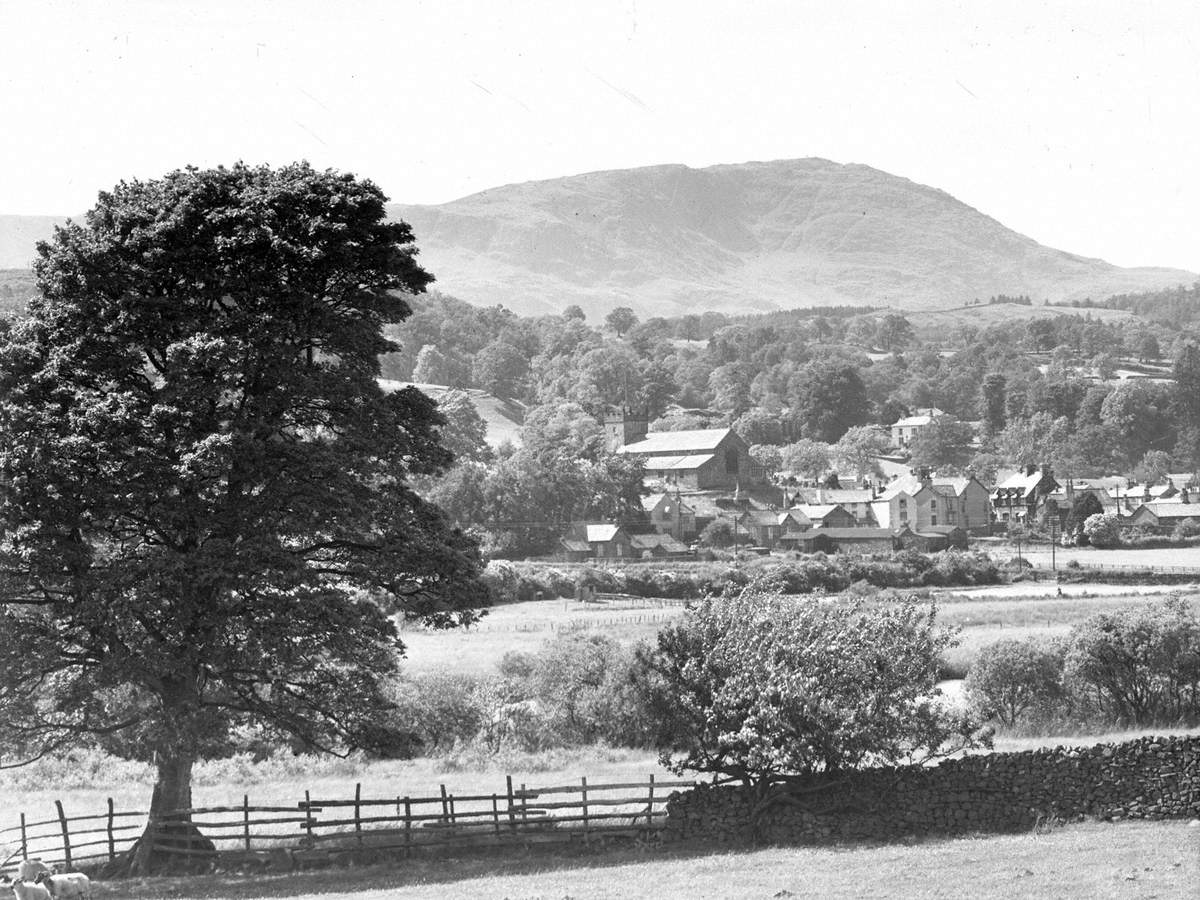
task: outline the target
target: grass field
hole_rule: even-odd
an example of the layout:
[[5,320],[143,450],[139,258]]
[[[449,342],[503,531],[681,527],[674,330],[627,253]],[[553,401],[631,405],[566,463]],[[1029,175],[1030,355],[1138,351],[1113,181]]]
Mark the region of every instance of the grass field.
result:
[[[493,608],[480,624],[466,631],[433,631],[411,627],[402,633],[408,649],[404,667],[413,673],[444,667],[479,675],[491,673],[507,651],[535,651],[562,633],[602,633],[624,643],[652,640],[659,629],[683,614],[683,605],[640,600],[585,604],[575,600],[549,600],[512,604]],[[943,624],[963,627],[960,643],[949,661],[956,666],[966,666],[984,645],[1005,638],[1064,635],[1075,624],[1098,612],[1112,612],[1167,595],[1179,589],[1160,586],[1066,585],[1028,582],[968,589],[947,589],[928,592],[938,603]]]
[[747,898],[1082,898],[1195,898],[1200,879],[1200,829],[1184,823],[1080,823],[1041,833],[826,848],[776,848],[740,851],[719,850],[612,852],[601,855],[564,854],[428,860],[351,870],[317,871],[278,876],[159,879],[97,884],[96,897],[138,900],[272,897],[327,898],[353,895],[364,900],[425,900],[429,898],[535,898],[581,900],[588,898]]

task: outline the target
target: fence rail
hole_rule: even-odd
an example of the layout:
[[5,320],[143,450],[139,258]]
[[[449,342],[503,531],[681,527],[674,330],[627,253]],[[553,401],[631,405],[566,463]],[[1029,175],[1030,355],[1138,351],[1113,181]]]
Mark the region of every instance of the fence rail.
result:
[[[591,842],[617,836],[653,836],[666,816],[665,805],[671,790],[694,787],[695,781],[659,781],[652,775],[644,782],[588,782],[543,786],[514,785],[510,775],[501,793],[454,795],[442,784],[435,796],[363,797],[361,784],[356,785],[354,799],[306,797],[292,806],[252,806],[247,794],[240,805],[224,805],[173,811],[172,816],[186,816],[220,851],[262,852],[285,850],[298,863],[309,857],[330,858],[344,852],[394,850],[409,855],[429,848],[494,846],[502,844]],[[36,858],[67,869],[105,863],[131,849],[144,830],[149,816],[145,811],[117,811],[111,798],[104,813],[67,817],[61,801],[55,801],[56,818],[33,820],[18,812],[16,824],[0,828],[0,871],[11,875],[23,859]],[[156,845],[175,854],[206,854],[204,850],[176,846]]]

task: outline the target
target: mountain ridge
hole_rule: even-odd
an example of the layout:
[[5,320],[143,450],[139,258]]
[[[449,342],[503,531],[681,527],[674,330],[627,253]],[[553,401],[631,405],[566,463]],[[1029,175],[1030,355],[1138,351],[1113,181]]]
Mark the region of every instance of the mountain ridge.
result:
[[820,305],[869,305],[919,309],[949,307],[996,294],[1024,294],[1058,303],[1189,283],[1198,276],[1183,270],[1149,267],[1129,269],[1042,245],[938,189],[867,166],[812,158],[720,165],[697,169],[675,164],[596,172],[493,188],[438,206],[389,205],[389,213],[412,224],[424,265],[438,276],[441,290],[479,304],[500,303],[520,313],[556,312],[573,302],[594,313],[627,304],[643,314],[669,315],[708,309],[739,313]]
[[[642,315],[672,315],[709,310],[740,314],[813,306],[866,305],[919,311],[949,308],[998,294],[1025,295],[1055,303],[1161,289],[1198,280],[1196,273],[1162,267],[1121,268],[1100,260],[1041,245],[940,189],[858,163],[843,164],[815,158],[727,163],[698,169],[678,164],[607,170],[495,187],[439,205],[388,204],[388,214],[412,224],[422,264],[436,276],[439,290],[479,305],[501,304],[524,315],[561,312],[570,303],[599,316],[616,306],[630,306]],[[50,237],[58,216],[0,216],[0,269],[29,266],[36,241]]]

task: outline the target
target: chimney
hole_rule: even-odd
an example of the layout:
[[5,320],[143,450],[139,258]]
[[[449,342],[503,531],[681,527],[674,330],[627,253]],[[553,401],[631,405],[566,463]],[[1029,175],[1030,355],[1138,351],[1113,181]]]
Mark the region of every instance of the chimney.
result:
[[1185,485],[1181,492],[1181,498],[1180,502],[1186,504],[1190,504],[1189,491]]

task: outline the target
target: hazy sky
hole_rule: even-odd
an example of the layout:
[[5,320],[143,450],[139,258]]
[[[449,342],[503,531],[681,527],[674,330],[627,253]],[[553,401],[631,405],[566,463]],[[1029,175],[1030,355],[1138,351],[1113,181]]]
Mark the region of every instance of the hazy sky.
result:
[[1200,271],[1200,12],[1193,2],[935,2],[928,0],[740,2],[505,2],[304,0],[37,2],[0,0],[0,213],[78,214],[122,177],[154,177],[186,164],[306,160],[371,177],[399,203],[439,203],[505,183],[661,163],[709,164],[812,156],[866,164],[937,187],[1045,244],[1124,265],[1169,265]]

